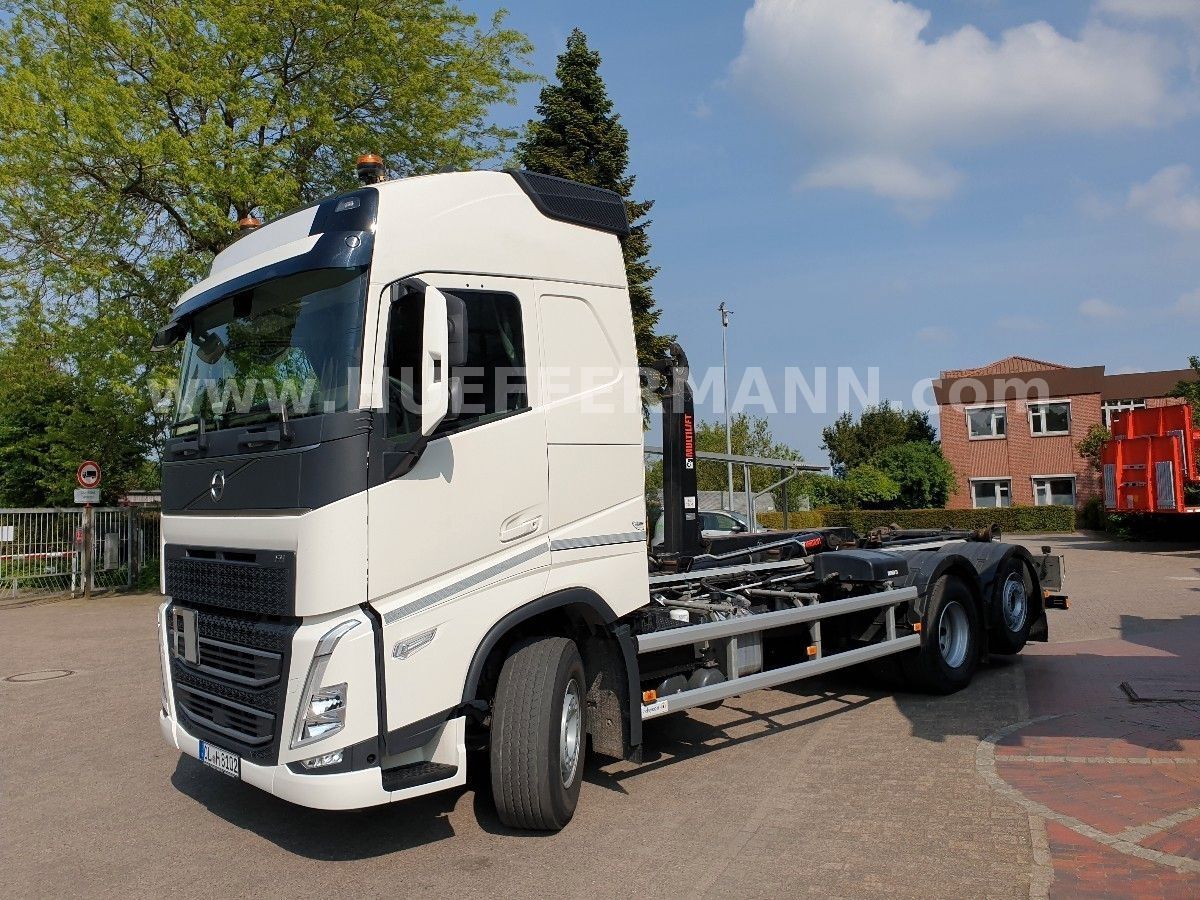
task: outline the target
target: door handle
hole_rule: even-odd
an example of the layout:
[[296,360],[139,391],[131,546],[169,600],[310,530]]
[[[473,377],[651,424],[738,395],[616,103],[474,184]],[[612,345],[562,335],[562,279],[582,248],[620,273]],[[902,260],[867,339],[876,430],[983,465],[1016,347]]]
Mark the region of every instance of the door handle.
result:
[[501,542],[507,542],[536,533],[541,527],[541,515],[535,518],[510,524],[506,523],[501,527],[499,536]]

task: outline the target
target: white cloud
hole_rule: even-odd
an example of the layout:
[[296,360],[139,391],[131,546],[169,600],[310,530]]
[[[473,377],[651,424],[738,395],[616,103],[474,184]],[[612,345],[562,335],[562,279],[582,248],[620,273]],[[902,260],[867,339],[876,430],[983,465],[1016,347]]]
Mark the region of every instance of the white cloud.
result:
[[1079,313],[1089,319],[1100,320],[1113,320],[1125,316],[1125,310],[1107,301],[1097,298],[1092,298],[1079,303]]
[[1180,115],[1183,101],[1172,86],[1183,57],[1165,38],[1090,20],[1075,39],[1041,21],[1006,30],[995,40],[970,25],[932,40],[921,37],[931,21],[930,12],[897,0],[757,0],[745,18],[743,47],[732,67],[732,82],[799,133],[804,152],[817,160],[800,180],[802,186],[859,188],[902,201],[937,200],[953,192],[962,179],[942,157],[954,148],[992,143],[1031,133],[1096,131],[1156,125]]
[[1200,288],[1181,295],[1172,309],[1175,313],[1191,317],[1200,317]]
[[955,339],[955,333],[950,329],[944,326],[935,326],[926,326],[919,329],[916,334],[917,340],[924,343],[948,343]]
[[833,188],[863,188],[882,196],[901,201],[927,201],[940,200],[952,195],[962,180],[961,174],[946,166],[932,166],[920,167],[901,158],[868,155],[829,160],[812,168],[799,182],[802,187]]
[[1134,185],[1129,191],[1128,207],[1140,212],[1153,222],[1171,228],[1182,230],[1200,230],[1200,186],[1196,182],[1191,168],[1183,163],[1163,168],[1146,182]]
[[1200,3],[1195,0],[1101,0],[1097,5],[1098,11],[1119,17],[1145,21],[1182,20],[1200,24]]

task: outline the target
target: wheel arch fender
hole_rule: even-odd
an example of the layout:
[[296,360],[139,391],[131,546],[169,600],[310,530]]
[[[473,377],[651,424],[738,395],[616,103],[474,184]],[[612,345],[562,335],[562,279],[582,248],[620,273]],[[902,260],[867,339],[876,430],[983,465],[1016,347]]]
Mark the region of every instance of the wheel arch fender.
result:
[[611,666],[620,675],[628,745],[636,746],[641,744],[640,693],[640,677],[637,659],[637,644],[628,626],[618,623],[616,614],[598,593],[585,587],[572,587],[553,592],[514,609],[495,623],[487,632],[473,654],[464,683],[462,701],[465,706],[487,699],[479,695],[495,665],[502,661],[507,648],[516,641],[534,634],[555,634],[576,639],[590,679],[599,666]]
[[932,588],[939,578],[948,575],[955,575],[965,583],[972,595],[981,616],[984,612],[985,595],[979,572],[971,559],[954,548],[934,551],[920,551],[907,555],[909,571],[905,584],[918,588],[918,597],[914,605],[915,612],[923,618]]
[[1019,560],[1031,579],[1033,590],[1030,599],[1035,606],[1034,613],[1035,629],[1038,622],[1045,622],[1040,583],[1032,556],[1028,549],[1020,545],[990,542],[970,542],[938,551],[917,552],[909,555],[910,577],[909,584],[917,586],[921,593],[918,603],[919,612],[923,613],[929,590],[938,577],[952,571],[968,582],[980,605],[979,610],[984,629],[989,629],[998,622],[999,606],[996,592],[998,575],[1003,565],[1010,560]]

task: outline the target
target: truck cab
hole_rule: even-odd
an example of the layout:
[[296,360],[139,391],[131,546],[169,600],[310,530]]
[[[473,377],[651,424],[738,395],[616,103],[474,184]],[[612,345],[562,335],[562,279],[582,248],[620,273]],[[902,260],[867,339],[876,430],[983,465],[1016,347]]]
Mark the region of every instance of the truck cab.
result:
[[641,405],[630,308],[618,236],[628,230],[621,200],[607,192],[532,173],[464,172],[377,182],[301,209],[246,234],[214,259],[210,275],[182,296],[157,343],[183,346],[178,412],[163,462],[163,730],[166,740],[192,756],[236,756],[239,778],[311,806],[350,809],[463,783],[468,715],[476,714],[469,677],[490,630],[509,613],[545,597],[571,598],[560,615],[615,618],[646,601]]

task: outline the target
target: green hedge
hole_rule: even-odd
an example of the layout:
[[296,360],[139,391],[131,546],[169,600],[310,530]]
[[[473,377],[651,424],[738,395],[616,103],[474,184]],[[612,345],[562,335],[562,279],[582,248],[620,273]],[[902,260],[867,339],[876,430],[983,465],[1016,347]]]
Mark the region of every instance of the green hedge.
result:
[[[862,535],[876,528],[895,524],[902,527],[938,529],[945,528],[972,529],[997,525],[1006,533],[1052,533],[1071,532],[1075,530],[1075,509],[1069,506],[1013,506],[1004,508],[966,509],[867,510],[826,508],[789,514],[788,527],[794,529],[828,526],[845,526]],[[783,515],[779,512],[759,513],[758,522],[766,528],[783,529]]]

